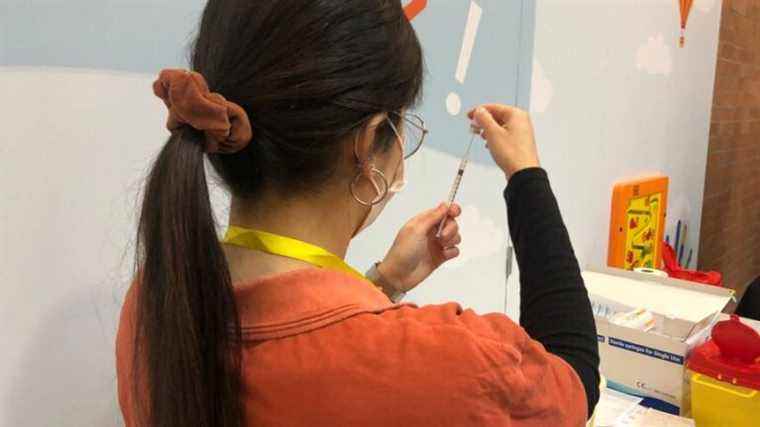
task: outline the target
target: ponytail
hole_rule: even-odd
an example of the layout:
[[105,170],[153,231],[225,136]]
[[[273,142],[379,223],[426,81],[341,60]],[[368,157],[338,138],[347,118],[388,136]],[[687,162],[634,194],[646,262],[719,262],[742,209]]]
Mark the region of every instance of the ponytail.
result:
[[243,414],[241,400],[240,347],[241,333],[228,266],[217,236],[204,167],[203,133],[187,126],[174,133],[155,160],[146,185],[138,229],[138,256],[140,271],[137,287],[137,312],[134,379],[137,413],[141,425],[156,427],[194,426],[213,427],[242,426]]

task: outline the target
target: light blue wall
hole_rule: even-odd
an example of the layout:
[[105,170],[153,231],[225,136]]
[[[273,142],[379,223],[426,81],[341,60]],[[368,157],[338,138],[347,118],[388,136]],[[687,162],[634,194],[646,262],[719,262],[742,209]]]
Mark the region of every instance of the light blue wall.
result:
[[5,29],[6,37],[0,48],[0,65],[57,66],[154,73],[162,68],[186,64],[186,46],[197,24],[204,2],[199,0],[2,0],[8,12],[0,14],[0,28]]

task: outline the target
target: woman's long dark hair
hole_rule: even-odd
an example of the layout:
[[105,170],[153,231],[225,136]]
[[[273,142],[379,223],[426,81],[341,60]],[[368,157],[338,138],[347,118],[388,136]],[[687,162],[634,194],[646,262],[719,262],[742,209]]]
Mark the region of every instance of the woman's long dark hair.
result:
[[[357,125],[377,113],[403,110],[416,102],[421,90],[423,67],[420,45],[397,0],[209,0],[192,51],[192,68],[206,77],[211,90],[242,106],[251,117],[254,139],[244,151],[231,155],[209,155],[209,160],[230,191],[240,198],[255,198],[265,187],[291,194],[321,186],[335,171],[342,152],[341,146],[357,129]],[[137,312],[134,380],[137,417],[143,425],[154,427],[193,426],[243,426],[241,358],[242,336],[228,266],[217,235],[204,167],[203,134],[186,127],[172,135],[155,160],[146,185],[138,232],[139,278],[137,288]],[[387,125],[377,130],[388,135]]]

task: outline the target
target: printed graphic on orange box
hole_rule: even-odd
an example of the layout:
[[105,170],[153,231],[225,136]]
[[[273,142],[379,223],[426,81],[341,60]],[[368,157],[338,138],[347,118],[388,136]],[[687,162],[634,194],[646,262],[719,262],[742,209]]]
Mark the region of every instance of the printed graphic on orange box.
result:
[[630,270],[640,267],[659,268],[661,263],[662,255],[661,243],[664,230],[664,222],[666,213],[668,177],[660,176],[616,184],[613,192],[608,255],[608,266]]

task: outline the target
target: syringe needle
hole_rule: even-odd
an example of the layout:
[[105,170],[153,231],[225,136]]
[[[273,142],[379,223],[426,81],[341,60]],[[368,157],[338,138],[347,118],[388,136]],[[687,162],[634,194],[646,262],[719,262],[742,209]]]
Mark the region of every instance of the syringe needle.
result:
[[473,128],[472,131],[472,135],[471,139],[463,156],[462,160],[464,161],[468,161],[470,152],[474,142],[476,138],[480,134],[478,130]]

